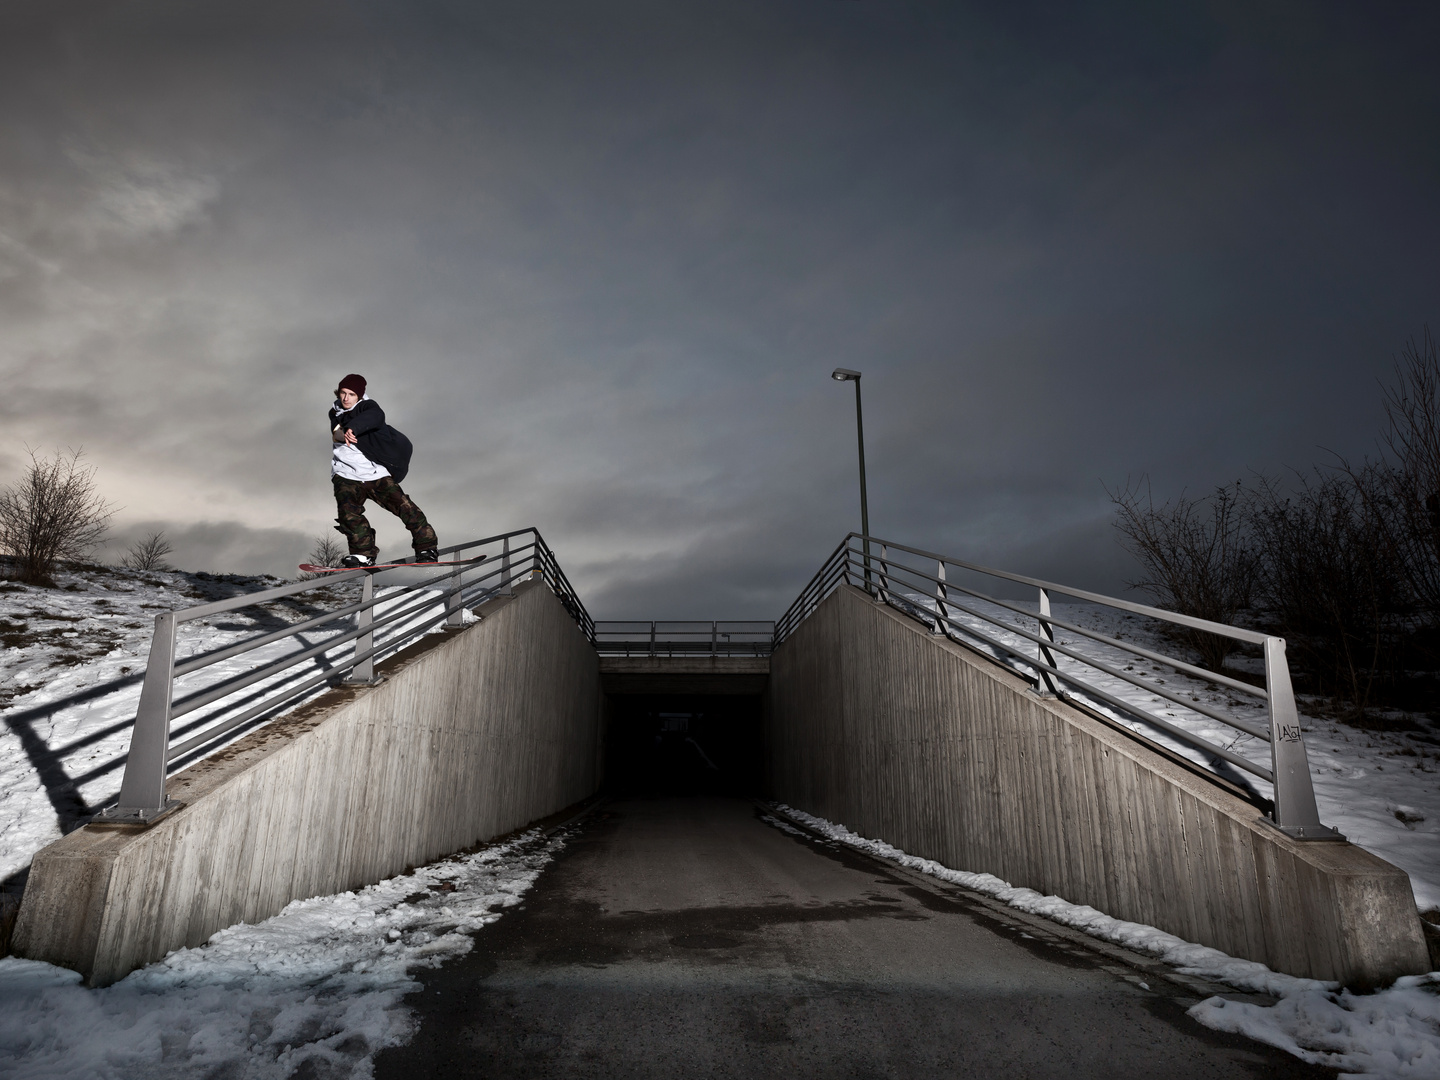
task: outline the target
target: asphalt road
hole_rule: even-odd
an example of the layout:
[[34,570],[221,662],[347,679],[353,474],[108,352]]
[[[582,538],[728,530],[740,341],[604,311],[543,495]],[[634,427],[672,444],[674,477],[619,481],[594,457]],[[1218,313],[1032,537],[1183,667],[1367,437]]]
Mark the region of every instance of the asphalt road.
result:
[[843,847],[768,825],[754,803],[699,798],[611,802],[580,827],[519,908],[477,935],[474,952],[426,977],[424,992],[410,997],[422,1024],[411,1045],[380,1054],[375,1073],[380,1080],[423,1077],[826,1078],[918,1077],[1199,1078],[1335,1076],[1256,1042],[1209,1031],[1188,1018],[1185,1008],[1220,988],[1175,976],[1165,966]]

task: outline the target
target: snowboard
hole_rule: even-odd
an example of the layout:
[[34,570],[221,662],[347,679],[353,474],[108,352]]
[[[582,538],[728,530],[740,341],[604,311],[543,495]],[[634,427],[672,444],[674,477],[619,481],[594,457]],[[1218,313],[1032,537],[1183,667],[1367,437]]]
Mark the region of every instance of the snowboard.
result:
[[458,565],[466,565],[484,561],[484,557],[479,558],[456,561],[416,562],[398,562],[383,564],[373,564],[357,567],[332,567],[306,563],[299,564],[298,568],[301,572],[310,573],[344,572],[355,569],[375,570],[402,567],[454,567]]

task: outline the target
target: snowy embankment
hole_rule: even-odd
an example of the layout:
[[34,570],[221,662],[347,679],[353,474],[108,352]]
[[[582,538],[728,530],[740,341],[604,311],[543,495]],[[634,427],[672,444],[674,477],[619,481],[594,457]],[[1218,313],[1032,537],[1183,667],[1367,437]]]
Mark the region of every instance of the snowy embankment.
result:
[[415,1023],[403,997],[421,988],[413,973],[469,952],[473,934],[518,902],[564,843],[561,832],[549,837],[534,829],[506,843],[452,858],[355,892],[292,902],[278,915],[257,925],[238,925],[217,933],[202,947],[178,950],[107,988],[87,991],[74,971],[12,957],[0,961],[0,1071],[17,1080],[242,1076],[255,1080],[293,1076],[365,1078],[372,1075],[373,1056],[382,1048],[408,1043]]
[[[275,578],[91,568],[58,574],[56,589],[0,581],[0,799],[0,887],[14,887],[38,850],[81,823],[118,793],[156,613],[260,591],[281,583]],[[344,583],[180,625],[177,636],[177,660],[197,655],[309,619],[356,601],[358,586]],[[350,628],[348,618],[207,667],[177,682],[177,698],[300,650],[317,646]],[[327,671],[354,646],[347,642],[236,696],[252,705],[251,693],[301,681]],[[237,707],[222,701],[176,721],[171,736],[177,740]],[[400,621],[410,627],[427,612]],[[408,594],[399,603],[424,603]],[[378,619],[388,608],[377,606]]]
[[[1426,716],[1406,717],[1416,730],[1377,732],[1357,729],[1336,721],[1302,714],[1302,727],[1322,822],[1339,829],[1351,841],[1408,871],[1420,910],[1434,913],[1433,921],[1440,921],[1440,726]],[[1056,641],[1139,677],[1144,682],[1265,728],[1268,724],[1265,701],[1185,674],[1057,627]],[[1270,744],[1073,659],[1057,654],[1057,666],[1102,690],[1268,768]],[[1174,655],[1177,647],[1160,637],[1152,620],[1092,604],[1054,604],[1053,617],[1162,654]],[[1175,752],[1211,768],[1215,762],[1200,750],[1095,698],[1087,698],[1088,706]],[[973,616],[951,613],[957,621],[1034,657],[1036,645]],[[969,604],[998,620],[1036,633],[1036,622],[997,606],[970,599]],[[1270,784],[1226,764],[1225,775],[1269,798]],[[918,605],[933,611],[933,599],[912,595]],[[1015,666],[1031,674],[1036,670],[1015,662]],[[1250,662],[1259,674],[1259,660]],[[1303,714],[1307,701],[1298,701]]]
[[1311,1063],[1343,1070],[1342,1076],[1419,1078],[1440,1076],[1440,972],[1401,978],[1392,986],[1374,994],[1354,995],[1333,984],[1280,974],[1256,962],[1238,959],[1145,925],[1117,920],[1095,909],[1014,886],[990,874],[966,872],[908,854],[880,840],[863,838],[842,826],[777,803],[776,809],[832,840],[991,897],[1020,910],[1041,916],[1172,964],[1181,973],[1211,979],[1245,990],[1280,998],[1272,1007],[1211,997],[1190,1008],[1189,1015],[1210,1028],[1243,1034],[1291,1053]]

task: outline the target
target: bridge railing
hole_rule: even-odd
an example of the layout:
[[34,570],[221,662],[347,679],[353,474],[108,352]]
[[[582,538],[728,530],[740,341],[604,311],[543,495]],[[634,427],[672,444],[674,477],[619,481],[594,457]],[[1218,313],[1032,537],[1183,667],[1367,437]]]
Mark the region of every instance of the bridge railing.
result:
[[710,656],[768,656],[773,649],[775,621],[711,621],[603,620],[594,623],[596,648],[601,655],[644,657]]
[[[118,803],[98,813],[99,822],[147,824],[176,805],[165,794],[167,775],[176,763],[196,759],[329,685],[376,683],[375,664],[440,625],[463,627],[466,609],[493,596],[510,592],[516,582],[541,576],[593,644],[594,623],[537,529],[529,528],[440,548],[441,563],[391,570],[353,569],[157,615]],[[180,628],[215,615],[258,607],[277,618],[276,602],[324,590],[331,603],[339,591],[341,603],[295,622],[216,648],[181,657]]]
[[[1069,699],[1092,710],[1107,706],[1201,752],[1214,772],[1224,774],[1222,762],[1272,785],[1273,805],[1269,822],[1297,839],[1333,839],[1340,834],[1320,823],[1283,639],[972,563],[885,540],[851,533],[835,550],[776,624],[777,648],[840,584],[850,584],[930,625],[932,631],[981,650],[1023,676],[1040,694]],[[1058,595],[1191,631],[1212,634],[1261,648],[1265,686],[1261,687],[1053,615],[1050,600]],[[1265,702],[1265,722],[1235,715],[1137,671],[1113,650]],[[1107,679],[1120,681],[1239,733],[1223,743],[1174,722],[1098,683]],[[1027,606],[966,583],[987,579],[1011,591],[1016,585],[1035,590],[1036,600]],[[1268,744],[1268,764],[1236,752],[1232,748],[1244,735]],[[1056,641],[1057,627],[1075,637]]]

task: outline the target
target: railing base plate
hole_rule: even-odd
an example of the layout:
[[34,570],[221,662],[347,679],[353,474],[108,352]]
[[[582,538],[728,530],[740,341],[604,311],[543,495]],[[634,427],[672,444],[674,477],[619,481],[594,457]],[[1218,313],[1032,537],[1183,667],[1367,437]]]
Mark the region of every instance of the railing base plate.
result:
[[162,808],[131,808],[109,807],[102,810],[93,817],[89,824],[103,826],[123,826],[147,828],[166,816],[184,806],[184,802],[167,798]]
[[347,677],[340,679],[338,683],[339,686],[353,687],[372,687],[384,682],[387,677],[383,675],[377,675],[370,679],[362,679]]
[[1294,840],[1303,841],[1346,841],[1346,837],[1336,829],[1321,825],[1314,825],[1286,826],[1277,824],[1274,820],[1267,816],[1262,815],[1258,820],[1265,825],[1282,833]]

